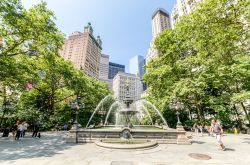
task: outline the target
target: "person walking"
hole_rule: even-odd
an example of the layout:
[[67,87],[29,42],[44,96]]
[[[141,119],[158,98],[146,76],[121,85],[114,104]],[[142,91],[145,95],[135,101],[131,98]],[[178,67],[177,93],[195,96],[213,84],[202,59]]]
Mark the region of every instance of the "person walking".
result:
[[28,127],[29,127],[29,124],[25,121],[22,123],[23,127],[22,136],[20,136],[24,138],[26,132]]
[[196,134],[198,137],[198,132],[199,132],[197,123],[195,123],[193,127]]
[[203,136],[203,126],[201,125],[198,126],[199,132],[199,136]]
[[34,124],[33,127],[33,132],[32,137],[37,137],[38,132],[39,130],[39,128],[38,124]]
[[68,124],[66,122],[63,127],[64,132],[65,131],[68,131]]
[[19,123],[17,128],[17,132],[16,135],[15,140],[19,140],[19,139],[21,136],[23,129],[23,125],[20,123]]
[[18,125],[16,124],[14,124],[11,128],[12,134],[14,139],[15,139],[17,131],[17,129]]
[[215,124],[215,120],[212,120],[211,123],[209,130],[209,136],[213,136],[212,137],[214,136],[213,129],[213,128]]
[[214,134],[215,134],[216,138],[217,141],[220,147],[220,149],[224,151],[225,149],[225,147],[222,141],[223,131],[222,127],[218,119],[214,124],[212,129]]

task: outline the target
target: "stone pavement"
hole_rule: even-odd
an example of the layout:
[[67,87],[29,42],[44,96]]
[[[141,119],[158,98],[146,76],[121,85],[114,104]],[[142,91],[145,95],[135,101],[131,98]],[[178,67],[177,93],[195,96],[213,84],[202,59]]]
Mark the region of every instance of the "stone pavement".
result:
[[[47,132],[42,134],[41,139],[35,138],[31,138],[29,133],[23,140],[22,138],[19,142],[15,141],[11,138],[0,138],[0,165],[187,165],[196,165],[200,164],[209,165],[220,165],[224,164],[229,165],[250,165],[250,135],[227,135],[222,138],[226,146],[226,151],[218,150],[215,137],[209,137],[205,135],[201,137],[194,136],[192,140],[193,141],[192,145],[161,144],[156,148],[145,150],[117,150],[101,148],[92,143],[84,144],[68,144],[63,141],[63,136],[65,136],[65,132]],[[204,160],[196,159],[189,156],[191,153],[204,154],[212,158],[210,160]],[[197,157],[202,159],[204,157]]]

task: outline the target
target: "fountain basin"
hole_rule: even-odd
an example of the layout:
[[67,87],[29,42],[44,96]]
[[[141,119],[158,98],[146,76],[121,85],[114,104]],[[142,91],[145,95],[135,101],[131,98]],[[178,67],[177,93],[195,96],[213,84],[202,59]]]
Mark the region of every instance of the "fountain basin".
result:
[[152,148],[158,146],[158,143],[155,141],[146,140],[130,139],[129,140],[125,139],[102,139],[95,141],[95,143],[98,146],[106,148],[115,149],[141,149]]
[[66,138],[67,142],[76,142],[76,135],[78,143],[82,143],[95,142],[101,139],[120,139],[126,137],[129,139],[136,139],[145,141],[149,140],[150,141],[154,141],[158,143],[173,144],[177,144],[177,136],[181,134],[185,134],[185,131],[178,131],[175,129],[168,128],[168,129],[159,128],[154,126],[145,126],[141,125],[139,126],[134,126],[134,129],[118,127],[119,128],[110,126],[96,128],[90,129],[85,129],[71,130],[69,131],[69,135],[67,139]]

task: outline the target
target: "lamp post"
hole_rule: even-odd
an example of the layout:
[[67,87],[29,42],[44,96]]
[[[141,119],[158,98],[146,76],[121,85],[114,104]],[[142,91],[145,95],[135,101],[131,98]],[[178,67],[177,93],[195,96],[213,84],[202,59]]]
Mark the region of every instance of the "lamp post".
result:
[[180,112],[178,112],[184,108],[184,107],[183,103],[179,102],[177,98],[175,97],[170,104],[170,108],[173,109],[177,110],[176,111],[177,119],[177,129],[180,130],[180,129],[183,130],[183,128],[182,123],[181,123],[179,118]]
[[177,120],[177,126],[181,126],[182,124],[180,121],[179,116],[180,114],[178,110],[177,109],[176,116],[177,114],[177,118],[178,122]]
[[80,96],[77,96],[77,98],[75,102],[73,103],[71,103],[71,108],[74,109],[75,109],[75,114],[76,114],[74,123],[73,124],[73,128],[76,132],[76,143],[78,143],[78,138],[77,133],[79,126],[78,120],[79,114],[79,110],[84,108],[85,107],[84,103],[81,103],[80,100],[81,99]]

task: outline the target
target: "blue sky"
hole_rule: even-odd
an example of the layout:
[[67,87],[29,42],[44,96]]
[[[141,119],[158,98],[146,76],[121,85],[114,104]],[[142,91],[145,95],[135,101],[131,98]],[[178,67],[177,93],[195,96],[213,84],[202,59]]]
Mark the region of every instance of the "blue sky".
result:
[[[113,62],[126,65],[126,71],[128,71],[128,67],[129,59],[136,55],[146,56],[147,50],[152,37],[151,26],[151,17],[153,12],[159,7],[166,9],[170,13],[176,0],[46,0],[49,8],[54,11],[57,18],[56,23],[60,30],[68,36],[70,34],[75,31],[83,31],[85,25],[90,21],[94,30],[94,36],[100,35],[103,43],[103,49],[102,53],[110,55],[110,61]],[[41,0],[22,0],[25,7],[29,7],[39,2]]]

